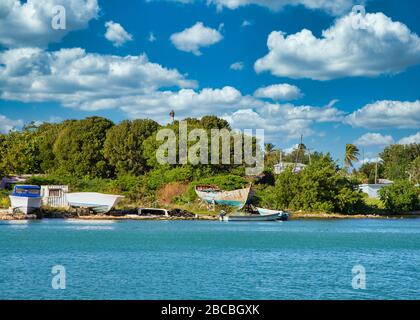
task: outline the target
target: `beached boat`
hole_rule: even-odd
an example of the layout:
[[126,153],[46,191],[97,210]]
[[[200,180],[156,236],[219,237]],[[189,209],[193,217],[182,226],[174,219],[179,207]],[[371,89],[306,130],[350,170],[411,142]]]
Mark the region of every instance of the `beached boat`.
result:
[[88,192],[82,192],[78,193],[67,193],[67,201],[70,207],[77,208],[85,208],[90,210],[96,213],[107,213],[117,204],[120,199],[124,198],[123,196],[98,193]]
[[278,213],[273,214],[269,215],[251,214],[239,214],[239,213],[231,215],[227,215],[223,213],[220,214],[220,219],[221,221],[242,222],[253,222],[270,221],[274,221],[278,220]]
[[289,217],[289,214],[286,212],[279,210],[272,210],[268,209],[260,208],[257,207],[257,210],[260,215],[264,216],[276,214],[278,215],[278,220],[286,221]]
[[221,191],[218,187],[209,185],[200,185],[195,187],[195,191],[199,198],[206,202],[210,204],[226,205],[234,207],[238,210],[242,209],[246,204],[252,195],[251,189],[251,185],[247,188],[230,191]]
[[27,185],[16,185],[13,192],[10,196],[11,206],[13,211],[18,211],[23,213],[28,214],[41,207],[41,202],[42,198],[40,193],[41,188],[39,186]]

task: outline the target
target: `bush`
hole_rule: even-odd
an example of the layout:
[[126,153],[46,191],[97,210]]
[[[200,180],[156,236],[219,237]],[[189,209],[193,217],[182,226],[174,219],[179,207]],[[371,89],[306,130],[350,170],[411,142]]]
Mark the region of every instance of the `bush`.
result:
[[4,208],[6,209],[10,207],[10,202],[9,195],[7,191],[2,190],[1,192],[0,190],[0,208]]
[[414,211],[420,209],[420,189],[413,184],[407,181],[398,181],[393,184],[382,188],[379,191],[380,198],[384,204],[385,209],[393,213],[400,213]]

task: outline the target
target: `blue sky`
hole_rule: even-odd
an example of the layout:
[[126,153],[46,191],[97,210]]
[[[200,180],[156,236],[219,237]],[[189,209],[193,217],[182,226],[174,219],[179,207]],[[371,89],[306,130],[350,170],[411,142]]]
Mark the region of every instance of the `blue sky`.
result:
[[[142,1],[50,0],[26,1],[11,0],[0,3],[0,131],[5,131],[31,121],[58,121],[95,115],[105,116],[116,122],[129,118],[148,117],[163,123],[169,121],[168,112],[174,108],[177,118],[214,114],[226,118],[234,128],[265,128],[267,140],[282,148],[289,148],[298,142],[300,134],[304,134],[305,143],[311,149],[332,152],[335,158],[341,158],[346,143],[356,143],[364,152],[366,158],[374,158],[386,144],[420,142],[420,106],[419,97],[420,55],[420,26],[417,1],[405,0],[364,1],[366,15],[352,13],[352,7],[362,2],[357,0],[321,1],[298,0],[299,5],[290,5],[290,0],[227,0],[199,1],[156,0]],[[58,3],[66,9],[66,30],[56,30],[51,27],[52,9]],[[363,24],[354,27],[353,21],[360,18]]]

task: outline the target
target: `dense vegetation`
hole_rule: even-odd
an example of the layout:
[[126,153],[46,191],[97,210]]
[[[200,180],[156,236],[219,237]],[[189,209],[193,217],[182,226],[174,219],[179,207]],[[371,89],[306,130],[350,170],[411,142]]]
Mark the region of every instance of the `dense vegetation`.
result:
[[[69,120],[59,123],[30,124],[22,130],[0,135],[0,176],[16,174],[33,174],[29,182],[36,184],[67,184],[72,190],[123,193],[127,199],[125,205],[159,204],[159,191],[170,183],[177,189],[177,183],[187,186],[173,196],[172,202],[178,205],[193,203],[196,198],[193,188],[198,184],[214,184],[225,190],[241,188],[253,180],[256,192],[255,204],[276,209],[287,209],[317,212],[336,212],[348,214],[371,212],[372,208],[366,205],[365,197],[356,186],[362,182],[374,182],[375,178],[386,178],[397,181],[394,185],[383,189],[381,199],[386,210],[393,212],[420,210],[419,188],[414,185],[420,182],[420,144],[406,146],[394,145],[387,147],[380,155],[384,162],[376,164],[366,163],[358,170],[354,169],[348,174],[359,154],[357,147],[350,144],[346,145],[344,158],[345,168],[340,168],[330,155],[317,152],[308,152],[303,142],[292,152],[287,154],[268,143],[265,147],[265,173],[258,177],[245,177],[245,164],[194,165],[190,164],[159,164],[156,158],[156,151],[163,142],[156,139],[158,130],[164,128],[174,129],[178,138],[179,121],[164,127],[152,120],[142,119],[122,122],[117,124],[100,117],[91,117],[81,120]],[[231,129],[227,121],[213,116],[206,116],[201,119],[187,118],[189,130],[197,128],[205,129],[210,138],[210,129]],[[291,167],[278,176],[272,173],[273,165],[280,161],[293,163],[300,162],[308,166],[299,173],[293,173]],[[0,206],[7,206],[7,198],[3,192],[0,196]],[[231,146],[232,153],[234,141],[232,137]]]
[[272,207],[275,209],[282,209],[286,208],[298,210],[321,212],[337,212],[350,214],[355,213],[359,213],[365,209],[363,199],[363,195],[357,188],[357,183],[351,180],[345,175],[344,171],[340,171],[330,156],[326,155],[314,161],[309,165],[299,174],[294,174],[291,168],[280,174],[276,181],[274,186],[266,188],[259,192],[259,196],[263,205]]

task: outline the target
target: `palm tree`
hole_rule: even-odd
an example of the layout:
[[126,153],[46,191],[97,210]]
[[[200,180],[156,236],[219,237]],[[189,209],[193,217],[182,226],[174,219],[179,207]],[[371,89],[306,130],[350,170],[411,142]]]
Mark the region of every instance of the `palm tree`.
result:
[[353,161],[357,161],[359,160],[358,157],[360,154],[359,149],[353,144],[346,144],[344,162],[346,167],[348,168],[353,167]]
[[265,154],[267,155],[271,154],[274,150],[274,146],[275,147],[272,143],[266,143],[265,146]]

